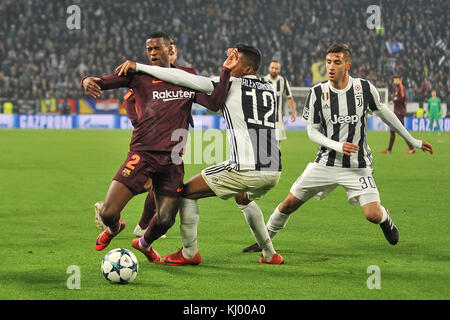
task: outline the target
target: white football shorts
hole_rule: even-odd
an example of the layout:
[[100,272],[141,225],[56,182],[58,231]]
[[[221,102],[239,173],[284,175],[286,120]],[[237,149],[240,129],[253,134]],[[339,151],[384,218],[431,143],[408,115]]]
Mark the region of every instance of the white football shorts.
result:
[[237,171],[228,167],[226,162],[209,167],[201,171],[202,177],[214,193],[219,197],[225,200],[240,193],[247,192],[249,200],[256,200],[260,198],[275,186],[276,186],[280,178],[281,172],[275,171],[261,171],[255,170],[241,171]]
[[379,194],[373,175],[373,168],[353,168],[329,167],[313,162],[315,163],[309,163],[301,175],[297,179],[291,187],[290,192],[297,198],[305,202],[313,197],[320,200],[324,198],[338,186],[344,187],[347,194],[348,202],[352,205],[364,205],[368,203],[380,201]]

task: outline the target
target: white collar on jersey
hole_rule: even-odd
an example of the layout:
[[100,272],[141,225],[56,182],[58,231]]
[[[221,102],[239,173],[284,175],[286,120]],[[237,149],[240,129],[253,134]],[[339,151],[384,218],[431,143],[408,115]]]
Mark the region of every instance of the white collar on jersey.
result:
[[339,94],[346,93],[344,92],[348,91],[353,84],[353,79],[349,74],[347,86],[343,89],[337,89],[333,87],[329,79],[328,81],[328,85],[331,91],[332,91]]

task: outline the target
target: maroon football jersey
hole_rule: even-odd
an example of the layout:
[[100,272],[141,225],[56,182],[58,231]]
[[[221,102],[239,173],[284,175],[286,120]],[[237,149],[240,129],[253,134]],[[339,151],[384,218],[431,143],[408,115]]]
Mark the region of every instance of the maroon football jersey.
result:
[[[137,114],[137,120],[130,144],[130,151],[160,151],[171,152],[174,147],[178,145],[177,150],[183,149],[185,144],[189,118],[191,111],[192,104],[196,95],[195,91],[190,89],[167,83],[148,75],[140,73],[130,73],[126,76],[119,76],[115,74],[102,77],[98,83],[102,90],[117,89],[115,88],[126,87],[133,89]],[[175,131],[178,129],[185,129],[184,135],[180,135],[183,131]]]
[[[123,105],[132,124],[134,128],[135,127],[139,124],[137,122],[138,118],[135,105],[136,101],[133,91],[130,88],[124,96],[124,98]],[[190,73],[193,74],[197,74],[196,70],[193,68],[181,66],[174,66],[177,68]],[[189,122],[193,127],[193,122],[192,117],[190,115]]]

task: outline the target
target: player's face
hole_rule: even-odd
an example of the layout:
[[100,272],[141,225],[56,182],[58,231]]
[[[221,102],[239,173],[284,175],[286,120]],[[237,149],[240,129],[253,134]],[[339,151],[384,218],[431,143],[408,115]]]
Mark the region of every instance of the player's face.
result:
[[395,86],[399,86],[401,83],[401,79],[399,78],[395,78],[393,79],[394,83]]
[[326,67],[330,81],[338,83],[344,79],[347,74],[350,67],[350,62],[345,60],[344,53],[340,52],[335,53],[328,53],[326,57]]
[[238,78],[247,75],[253,74],[253,69],[250,65],[249,67],[246,57],[242,53],[238,53],[239,55],[239,60],[237,66],[230,72],[230,76]]
[[147,40],[146,44],[147,54],[149,60],[152,65],[164,67],[170,67],[170,58],[169,60],[170,55],[173,51],[172,46],[166,43],[163,38],[152,38]]
[[432,98],[436,98],[437,94],[436,95],[436,91],[433,90],[432,93]]
[[276,62],[272,62],[269,66],[269,73],[273,79],[274,78],[276,77],[280,74],[281,68],[280,64]]

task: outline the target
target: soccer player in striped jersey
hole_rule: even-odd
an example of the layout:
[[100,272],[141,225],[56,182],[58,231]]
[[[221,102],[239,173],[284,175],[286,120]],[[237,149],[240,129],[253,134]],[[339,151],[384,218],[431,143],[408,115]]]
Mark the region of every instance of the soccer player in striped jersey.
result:
[[[263,251],[259,263],[278,264],[284,263],[283,257],[275,252],[266,227],[261,209],[254,201],[260,198],[278,183],[281,172],[281,156],[275,136],[275,122],[276,98],[273,86],[255,76],[260,64],[261,54],[257,48],[243,44],[237,44],[235,48],[228,49],[228,56],[221,73],[219,82],[213,92],[214,98],[204,94],[197,94],[196,102],[213,111],[222,111],[225,120],[230,148],[230,159],[222,163],[205,169],[184,184],[180,209],[180,228],[183,246],[178,252],[165,256],[162,260],[164,264],[174,266],[201,264],[202,259],[198,251],[197,240],[197,227],[199,218],[198,199],[217,196],[223,199],[228,199],[234,196],[236,202],[243,213],[257,242]],[[155,67],[138,65],[131,68],[152,75]],[[166,77],[159,79],[170,82]]]
[[286,140],[286,134],[284,125],[283,120],[283,103],[285,97],[289,107],[291,111],[291,121],[295,123],[296,117],[296,113],[295,109],[294,100],[291,91],[290,86],[286,78],[280,75],[281,69],[281,63],[276,60],[272,60],[269,66],[269,73],[263,78],[272,84],[276,92],[277,98],[276,130],[276,137],[280,146],[281,140]]
[[[391,245],[398,243],[399,235],[398,229],[393,222],[388,211],[381,205],[378,189],[372,174],[373,157],[367,142],[366,129],[366,117],[368,113],[375,114],[405,139],[415,147],[433,153],[433,148],[428,142],[414,139],[403,126],[395,115],[383,104],[376,89],[369,81],[349,76],[349,71],[351,64],[351,52],[346,44],[334,44],[328,48],[326,55],[326,66],[329,77],[329,81],[318,84],[311,89],[304,108],[303,117],[308,123],[307,132],[310,139],[319,145],[319,150],[315,161],[309,164],[297,180],[292,186],[288,195],[275,209],[269,219],[267,226],[272,239],[281,230],[285,227],[291,214],[311,198],[323,199],[339,185],[345,187],[349,204],[360,205],[365,216],[372,223],[379,224],[386,238]],[[244,252],[259,251],[258,246],[255,244],[244,249]]]

